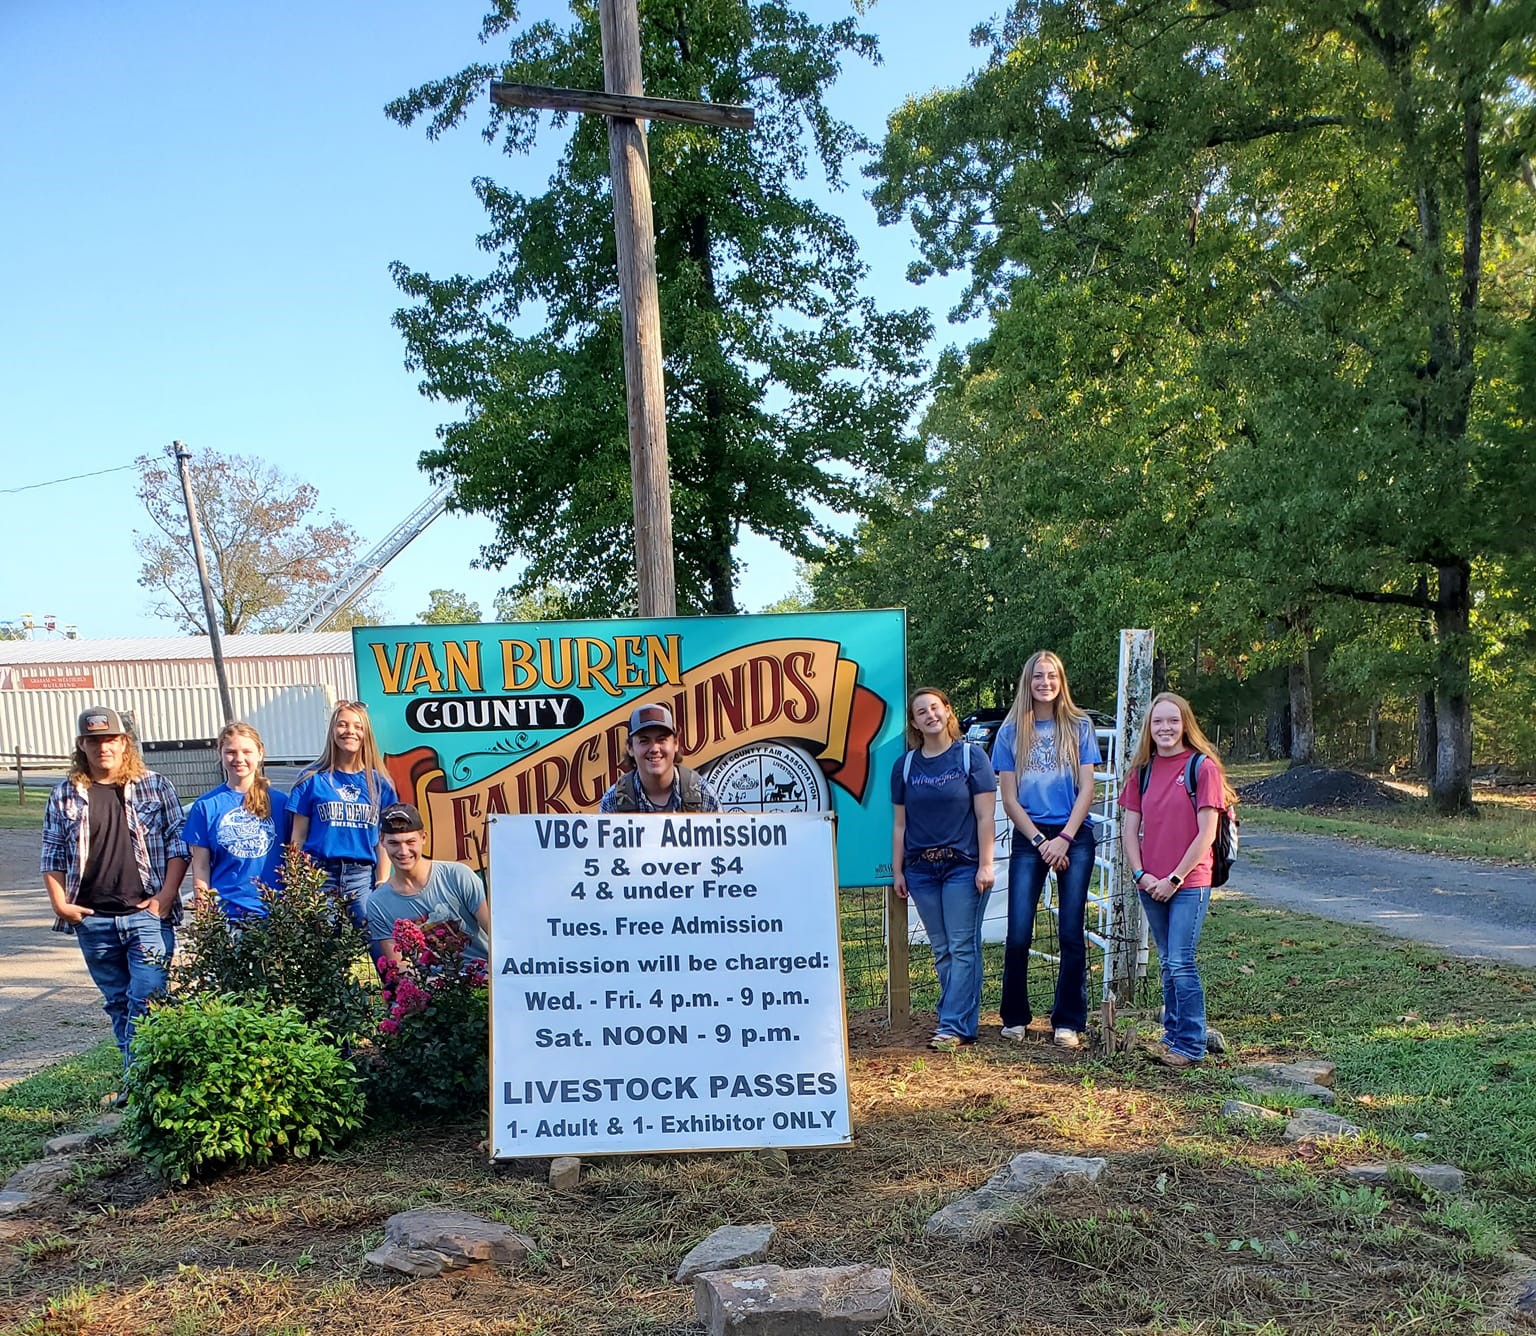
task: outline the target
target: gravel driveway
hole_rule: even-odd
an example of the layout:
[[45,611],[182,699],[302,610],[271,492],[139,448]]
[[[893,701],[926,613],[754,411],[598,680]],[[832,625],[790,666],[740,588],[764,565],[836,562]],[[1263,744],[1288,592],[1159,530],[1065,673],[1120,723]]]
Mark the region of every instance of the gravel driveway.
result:
[[40,833],[0,830],[0,1088],[49,1064],[82,1051],[112,1034],[101,1004],[101,996],[90,979],[74,937],[51,931],[53,917],[38,869]]

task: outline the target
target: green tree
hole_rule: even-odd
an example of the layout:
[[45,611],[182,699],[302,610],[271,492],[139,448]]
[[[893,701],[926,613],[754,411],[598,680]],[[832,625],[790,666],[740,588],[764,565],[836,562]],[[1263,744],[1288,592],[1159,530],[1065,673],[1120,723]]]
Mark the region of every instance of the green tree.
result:
[[417,613],[417,621],[423,624],[472,624],[481,622],[480,605],[459,591],[439,588],[429,591],[429,607]]
[[[279,630],[341,577],[356,561],[359,537],[343,520],[318,516],[318,490],[256,457],[205,451],[194,454],[189,466],[220,630],[226,634]],[[194,636],[208,632],[178,469],[165,457],[140,456],[137,494],[155,528],[135,535],[135,546],[142,560],[138,583],[160,595],[152,610]],[[370,623],[375,618],[369,609],[355,605],[325,627]]]
[[[794,556],[813,561],[829,536],[828,512],[857,513],[870,502],[873,482],[899,472],[911,458],[903,435],[929,322],[921,313],[883,312],[858,290],[866,269],[843,222],[798,192],[812,170],[838,188],[846,161],[867,146],[826,107],[825,95],[845,59],[874,59],[876,43],[850,18],[822,25],[776,3],[658,0],[640,7],[646,93],[680,99],[753,105],[758,123],[750,133],[652,121],[650,132],[679,605],[683,610],[736,611],[734,544],[743,525],[775,540]],[[490,220],[481,244],[498,258],[490,275],[436,279],[397,263],[395,279],[415,303],[395,317],[425,394],[463,406],[463,416],[440,429],[441,445],[421,456],[425,469],[453,480],[456,507],[491,515],[499,529],[485,556],[495,566],[520,553],[528,561],[519,592],[557,581],[593,611],[622,612],[634,607],[631,494],[606,128],[601,117],[557,117],[570,134],[548,190],[530,197],[483,178],[474,183]],[[454,76],[419,87],[386,109],[402,125],[424,118],[431,137],[461,123],[492,78],[593,89],[602,85],[597,7],[578,3],[568,28],[543,21],[513,35],[505,62],[474,64]],[[484,135],[516,156],[534,143],[537,114],[493,107]],[[516,8],[506,0],[483,22],[486,41],[514,30]],[[523,315],[543,320],[535,334],[517,332]]]
[[969,307],[993,311],[994,335],[970,359],[964,392],[986,435],[1004,426],[1004,412],[1038,411],[1071,451],[1041,470],[1028,525],[1102,512],[1102,498],[1114,496],[1121,520],[1098,544],[1108,568],[1149,570],[1165,598],[1151,607],[1250,650],[1271,622],[1289,645],[1308,645],[1319,608],[1336,600],[1423,613],[1429,630],[1438,748],[1431,793],[1442,811],[1470,806],[1474,572],[1526,547],[1522,500],[1536,483],[1531,414],[1519,397],[1533,307],[1528,147],[1536,133],[1531,27],[1521,5],[1475,0],[1452,6],[1393,0],[1342,9],[1290,1],[1119,4],[1104,0],[1029,0],[984,35],[991,57],[966,87],[908,102],[896,115],[878,167],[877,203],[887,219],[906,213],[919,232],[926,271],[970,269]]

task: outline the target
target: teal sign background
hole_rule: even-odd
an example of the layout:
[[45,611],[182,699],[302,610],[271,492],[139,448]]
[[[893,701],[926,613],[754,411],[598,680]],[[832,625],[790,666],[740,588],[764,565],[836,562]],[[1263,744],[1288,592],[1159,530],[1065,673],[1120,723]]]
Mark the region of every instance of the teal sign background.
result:
[[889,884],[892,825],[888,774],[904,748],[905,613],[898,610],[719,617],[359,628],[353,631],[359,690],[398,791],[424,811],[432,855],[485,866],[485,821],[494,813],[592,811],[624,761],[628,714],[638,703],[665,703],[677,718],[681,761],[703,772],[727,811],[831,811],[836,814],[839,882],[843,885]]

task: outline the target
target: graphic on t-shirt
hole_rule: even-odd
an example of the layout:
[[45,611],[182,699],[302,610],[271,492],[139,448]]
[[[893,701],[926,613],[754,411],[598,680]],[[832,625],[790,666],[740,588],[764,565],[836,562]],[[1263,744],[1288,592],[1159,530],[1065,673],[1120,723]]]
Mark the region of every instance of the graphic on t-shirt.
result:
[[1054,723],[1042,727],[1037,724],[1033,743],[1030,750],[1027,768],[1031,771],[1054,771],[1058,768],[1056,759],[1055,730]]
[[958,779],[964,781],[966,777],[963,768],[956,766],[942,772],[934,773],[923,773],[915,767],[905,781],[908,786],[916,788],[941,786]]
[[276,839],[272,823],[256,815],[240,804],[224,813],[218,822],[217,839],[220,846],[236,859],[258,859],[266,857]]
[[374,809],[362,784],[338,777],[332,779],[332,786],[339,800],[319,802],[314,805],[314,817],[331,825],[370,827],[375,819]]

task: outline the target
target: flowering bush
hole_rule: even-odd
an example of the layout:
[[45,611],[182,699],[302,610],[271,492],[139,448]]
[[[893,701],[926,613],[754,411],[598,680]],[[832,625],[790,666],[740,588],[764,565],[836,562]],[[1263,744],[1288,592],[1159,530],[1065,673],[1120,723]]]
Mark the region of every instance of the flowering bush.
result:
[[371,990],[354,969],[368,948],[365,936],[354,924],[337,891],[326,888],[326,871],[298,849],[290,848],[284,854],[279,888],[260,887],[267,914],[230,920],[213,894],[183,926],[172,971],[172,998],[233,995],[248,1001],[260,997],[273,1006],[293,1006],[309,1024],[323,1030],[344,1047],[368,1029],[372,1010]]
[[370,1098],[377,1107],[414,1115],[450,1117],[483,1111],[487,1102],[489,1027],[486,963],[463,956],[470,939],[451,923],[420,925],[403,919],[396,922],[393,937],[400,962],[381,961],[385,1013],[370,1049]]

